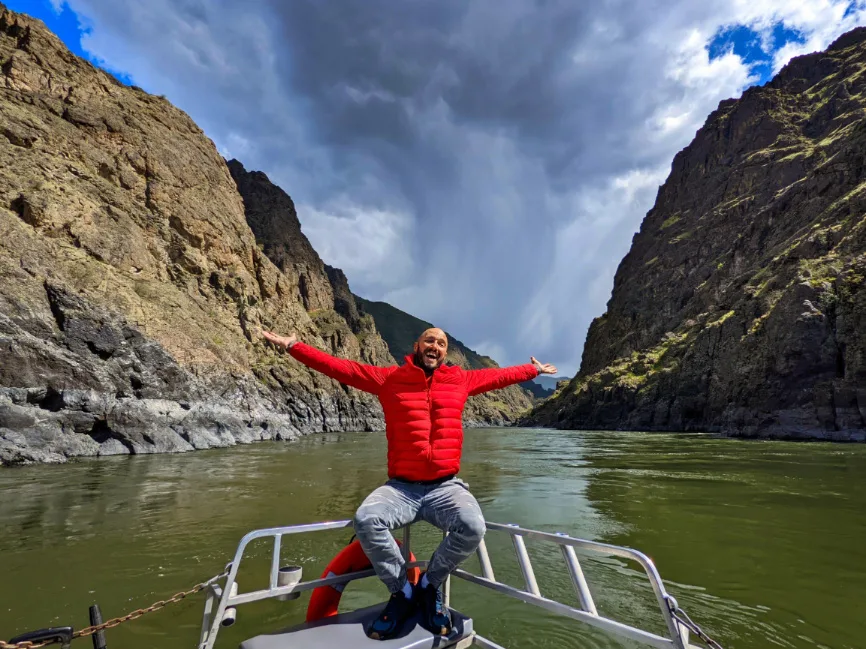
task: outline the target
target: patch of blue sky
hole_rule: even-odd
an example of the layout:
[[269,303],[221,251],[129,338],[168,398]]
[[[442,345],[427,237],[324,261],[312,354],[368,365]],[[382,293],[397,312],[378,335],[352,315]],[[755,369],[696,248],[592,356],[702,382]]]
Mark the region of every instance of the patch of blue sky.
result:
[[772,30],[769,34],[761,33],[746,25],[732,25],[718,31],[711,40],[707,47],[711,60],[721,57],[730,51],[741,57],[744,62],[750,66],[752,73],[756,78],[756,83],[762,85],[771,79],[773,70],[773,53],[786,44],[792,42],[802,43],[806,39],[797,31],[787,27],[780,22],[773,26]]
[[[43,21],[50,30],[59,37],[66,46],[76,55],[89,61],[109,73],[126,85],[133,85],[132,78],[121,72],[108,69],[104,63],[84,50],[82,46],[82,37],[89,33],[90,29],[77,13],[70,9],[66,3],[57,2],[53,3],[49,0],[3,0],[4,4],[13,11],[25,14]],[[60,5],[59,12],[54,6]]]

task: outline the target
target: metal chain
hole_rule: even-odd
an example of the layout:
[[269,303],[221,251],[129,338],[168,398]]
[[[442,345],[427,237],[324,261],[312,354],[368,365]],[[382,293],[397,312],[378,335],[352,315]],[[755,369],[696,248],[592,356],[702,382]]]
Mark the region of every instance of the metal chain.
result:
[[54,640],[35,643],[27,641],[11,644],[0,639],[0,649],[37,649],[56,642]]
[[685,626],[693,633],[699,637],[710,649],[723,649],[721,645],[706,634],[685,612],[682,608],[674,604],[672,612],[674,619]]
[[[111,619],[98,625],[89,626],[73,633],[73,639],[89,636],[100,631],[116,627],[126,622],[134,620],[147,614],[158,610],[170,604],[179,602],[188,596],[197,593],[211,585],[229,574],[231,564],[228,564],[223,572],[207,580],[196,585],[188,590],[179,592],[167,599],[158,601],[143,609],[138,609],[123,616]],[[38,649],[57,642],[57,640],[50,640],[36,643],[29,641],[25,641],[13,644],[0,640],[0,649]]]

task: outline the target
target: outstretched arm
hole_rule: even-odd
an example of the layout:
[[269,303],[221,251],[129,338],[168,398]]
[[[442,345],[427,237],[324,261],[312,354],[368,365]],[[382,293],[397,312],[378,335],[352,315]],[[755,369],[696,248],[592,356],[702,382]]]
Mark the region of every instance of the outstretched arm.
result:
[[474,396],[489,391],[530,380],[541,374],[554,374],[558,371],[555,366],[538,362],[535,358],[531,357],[531,363],[512,367],[471,370],[467,372],[469,384],[469,395]]
[[263,337],[273,344],[288,350],[291,356],[309,367],[340,382],[363,391],[376,394],[392,369],[358,363],[350,360],[337,358],[299,341],[294,334],[287,336],[280,336],[267,331],[262,331]]

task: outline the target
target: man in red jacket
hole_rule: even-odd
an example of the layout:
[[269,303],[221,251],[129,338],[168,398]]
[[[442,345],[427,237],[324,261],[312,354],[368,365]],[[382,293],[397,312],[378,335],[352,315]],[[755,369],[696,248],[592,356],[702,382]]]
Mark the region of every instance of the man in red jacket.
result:
[[[536,378],[540,373],[556,374],[556,367],[531,359],[531,363],[513,367],[470,370],[444,364],[448,348],[447,335],[435,327],[422,333],[402,366],[380,367],[339,359],[298,341],[294,334],[286,337],[263,331],[265,339],[288,350],[292,357],[339,382],[376,395],[384,410],[388,448],[388,482],[371,493],[357,510],[354,520],[356,534],[375,571],[392,594],[388,603],[366,633],[373,639],[391,638],[421,599],[426,626],[433,633],[448,635],[452,623],[440,588],[447,575],[476,550],[486,529],[480,506],[464,482],[456,477],[459,470],[463,438],[462,414],[467,397]],[[390,531],[422,519],[448,533],[434,553],[418,586],[414,589],[407,579],[404,559]]]

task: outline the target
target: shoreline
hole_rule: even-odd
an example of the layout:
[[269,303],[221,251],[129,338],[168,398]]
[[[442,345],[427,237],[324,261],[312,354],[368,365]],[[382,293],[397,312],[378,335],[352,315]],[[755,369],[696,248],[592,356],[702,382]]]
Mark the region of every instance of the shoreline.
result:
[[[318,408],[294,399],[283,413],[261,399],[250,399],[248,394],[222,400],[185,400],[118,396],[87,390],[69,390],[55,391],[44,388],[0,388],[0,467],[25,466],[37,464],[63,464],[79,458],[133,455],[174,454],[251,444],[262,441],[290,442],[315,433],[366,432],[385,432],[382,410],[372,408],[361,417],[356,413],[346,413],[333,394],[311,394]],[[471,420],[464,420],[464,428],[510,427],[507,421]]]
[[[37,406],[10,403],[8,396],[9,388],[0,388],[0,469],[40,465],[60,465],[107,457],[150,455],[173,455],[251,445],[260,442],[291,442],[314,435],[384,433],[384,426],[369,425],[365,428],[336,428],[323,426],[323,421],[309,420],[298,426],[291,415],[271,411],[243,412],[210,402],[182,402],[158,399],[118,399],[111,413],[100,418],[90,412],[69,410],[47,411]],[[864,443],[866,434],[858,438],[837,438],[825,436],[736,434],[707,430],[653,430],[586,428],[561,428],[517,423],[464,420],[464,430],[506,428],[574,432],[694,436],[750,442],[775,442],[856,445]],[[96,423],[89,432],[70,430],[64,427],[83,415],[91,415]],[[29,419],[33,425],[16,430],[6,425],[15,419],[23,423]],[[141,431],[146,419],[149,431]],[[38,412],[47,416],[37,421]]]

